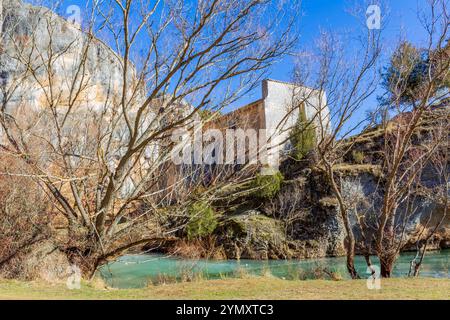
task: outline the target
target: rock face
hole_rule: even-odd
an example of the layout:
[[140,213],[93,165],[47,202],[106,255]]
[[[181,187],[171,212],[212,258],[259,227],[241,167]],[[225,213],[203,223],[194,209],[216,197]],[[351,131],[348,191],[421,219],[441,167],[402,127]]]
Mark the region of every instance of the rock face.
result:
[[255,259],[259,260],[276,259],[284,259],[289,258],[291,254],[283,225],[281,221],[265,216],[255,210],[249,210],[239,215],[230,217],[226,220],[217,232],[220,236],[218,242],[222,244],[226,257],[230,259]]
[[[285,180],[277,196],[262,203],[249,197],[245,200],[246,211],[237,210],[231,218],[226,219],[224,225],[216,232],[219,236],[218,246],[223,244],[227,258],[274,259],[297,258],[310,258],[345,255],[346,236],[337,201],[324,175],[314,167],[314,160],[310,159],[309,163],[301,164],[289,160],[284,162],[280,168]],[[381,167],[381,149],[383,134],[375,130],[358,136],[354,149],[364,154],[364,164],[352,159],[352,150],[345,159],[346,162],[336,166],[336,174],[339,178],[344,198],[349,203],[356,203],[355,192],[371,203],[365,214],[376,215],[381,211],[383,188],[383,173]],[[396,221],[400,226],[406,221],[404,250],[416,250],[416,244],[433,230],[435,226],[439,226],[429,244],[428,249],[448,248],[450,241],[450,218],[442,206],[420,194],[415,194],[413,207],[417,209],[405,215],[407,208],[401,204],[397,210]],[[421,185],[431,188],[446,183],[430,165],[423,170],[421,177]],[[356,216],[350,209],[350,219],[357,241],[363,241]],[[427,120],[415,138],[417,144],[427,137],[426,130],[433,124]],[[448,106],[432,112],[450,112]],[[357,253],[362,253],[358,244],[356,248]]]
[[336,209],[336,202],[331,198],[327,198],[328,190],[319,175],[310,174],[307,178],[303,176],[284,183],[277,197],[259,206],[258,210],[247,210],[225,219],[221,227],[216,230],[218,237],[217,244],[223,247],[226,257],[230,259],[289,259],[318,258],[328,256],[340,256],[345,254],[344,243],[345,235],[341,219]]
[[[61,130],[61,139],[70,149],[69,154],[77,154],[81,152],[88,157],[96,157],[95,135],[99,134],[103,136],[110,132],[112,143],[105,158],[111,168],[122,153],[129,139],[125,120],[120,116],[124,77],[124,60],[105,43],[82,30],[80,26],[67,21],[49,9],[28,4],[19,0],[3,0],[2,12],[2,31],[0,39],[0,98],[2,111],[15,118],[20,126],[29,132],[28,136],[35,136],[54,145],[58,139],[56,135],[57,130]],[[136,71],[130,61],[127,70],[127,117],[132,120],[145,95],[145,90],[142,85],[136,78]],[[142,159],[143,164],[157,157],[156,146],[148,146],[145,155]],[[155,114],[154,110],[147,110],[143,116],[143,128],[151,123]],[[131,178],[125,182],[120,196],[126,196],[134,186]],[[48,160],[52,155],[41,148],[43,166],[48,167]],[[61,118],[59,126],[64,123],[60,129],[55,128],[54,113]],[[0,128],[0,143],[8,143],[2,128]],[[115,117],[120,120],[110,121]]]
[[[98,39],[89,36],[82,31],[80,27],[65,20],[47,8],[34,6],[15,0],[3,2],[3,20],[0,57],[0,81],[2,86],[8,90],[16,86],[11,100],[16,101],[16,105],[10,103],[11,107],[26,103],[27,108],[39,109],[45,102],[45,95],[50,85],[51,80],[54,92],[61,92],[58,102],[59,107],[64,107],[68,102],[72,83],[84,84],[86,88],[78,98],[77,108],[87,108],[97,110],[103,108],[107,95],[118,90],[121,86],[122,60],[116,53]],[[130,79],[134,71],[130,71]]]

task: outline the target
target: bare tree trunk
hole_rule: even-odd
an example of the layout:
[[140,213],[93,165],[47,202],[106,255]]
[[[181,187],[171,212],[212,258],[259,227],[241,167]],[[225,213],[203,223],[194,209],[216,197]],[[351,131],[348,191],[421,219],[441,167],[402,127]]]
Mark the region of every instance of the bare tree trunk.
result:
[[[64,236],[55,240],[61,251],[65,252],[70,262],[79,266],[84,276],[91,278],[97,267],[136,247],[156,238],[168,238],[184,227],[189,219],[186,208],[194,201],[192,193],[201,183],[197,172],[178,172],[174,178],[163,169],[177,167],[172,158],[176,145],[172,139],[181,128],[187,135],[192,135],[194,119],[203,111],[217,112],[234,102],[254,86],[272,63],[289,52],[296,42],[297,0],[281,4],[273,23],[266,23],[270,4],[260,0],[230,1],[194,1],[187,7],[181,1],[148,3],[142,0],[110,1],[101,5],[86,6],[86,32],[70,32],[67,41],[60,41],[65,35],[59,32],[68,23],[52,12],[34,20],[35,9],[23,7],[24,21],[30,19],[26,47],[14,24],[23,22],[18,20],[3,29],[1,57],[14,67],[7,75],[8,80],[1,84],[0,128],[7,141],[0,140],[0,150],[24,163],[14,174],[28,176],[39,182],[40,187],[55,205],[56,213],[64,218]],[[177,208],[171,208],[166,221],[162,221],[160,212],[166,209],[171,190],[178,190]],[[30,104],[29,91],[36,92],[36,108],[25,116],[19,109]],[[236,174],[223,177],[220,186],[236,184],[243,175]],[[201,195],[205,202],[211,202],[219,188],[219,184]],[[187,183],[190,174],[197,179],[195,183]],[[3,10],[17,10],[8,4]],[[101,31],[94,27],[102,23]],[[112,72],[100,72],[104,67]],[[283,16],[283,24],[277,22]],[[250,169],[243,167],[241,173]]]
[[418,261],[417,263],[416,261],[414,268],[414,272],[413,276],[416,277],[420,276],[419,275],[420,269],[422,265],[423,260],[427,249],[427,244],[429,243],[426,243],[423,248],[421,254],[420,252],[420,257]]
[[386,278],[390,278],[392,274],[393,269],[395,260],[395,258],[388,256],[386,257],[380,257],[380,273],[381,277]]

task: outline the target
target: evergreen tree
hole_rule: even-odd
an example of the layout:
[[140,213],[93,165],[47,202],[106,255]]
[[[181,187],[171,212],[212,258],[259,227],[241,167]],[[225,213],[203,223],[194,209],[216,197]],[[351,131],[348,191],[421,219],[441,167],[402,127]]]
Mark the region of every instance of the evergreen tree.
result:
[[[393,54],[388,65],[383,74],[383,85],[386,91],[387,95],[379,99],[385,105],[410,105],[420,99],[423,88],[429,76],[429,71],[435,74],[442,73],[441,69],[448,65],[448,60],[450,57],[450,43],[444,48],[440,50],[437,49],[430,52],[416,47],[410,43],[405,41],[399,45]],[[435,91],[437,92],[442,89],[448,89],[450,85],[450,78],[447,72],[444,77],[440,79]]]
[[301,104],[299,108],[299,115],[296,126],[294,128],[291,136],[291,140],[293,147],[293,156],[296,160],[300,160],[304,158],[311,151],[315,148],[316,141],[315,130],[313,123],[307,119],[305,105]]

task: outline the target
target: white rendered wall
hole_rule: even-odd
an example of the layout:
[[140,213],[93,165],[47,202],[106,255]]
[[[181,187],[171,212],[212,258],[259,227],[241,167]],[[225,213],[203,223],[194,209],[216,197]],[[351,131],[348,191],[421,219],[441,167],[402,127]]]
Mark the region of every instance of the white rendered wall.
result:
[[326,105],[326,95],[306,87],[302,87],[287,83],[271,80],[264,80],[262,85],[266,128],[269,136],[272,137],[270,145],[269,156],[269,165],[273,167],[278,167],[280,156],[290,148],[290,143],[289,138],[292,128],[296,125],[299,114],[298,107],[300,102],[304,102],[306,114],[308,120],[314,119],[314,123],[317,129],[317,136],[319,137],[329,132],[330,128],[329,111]]

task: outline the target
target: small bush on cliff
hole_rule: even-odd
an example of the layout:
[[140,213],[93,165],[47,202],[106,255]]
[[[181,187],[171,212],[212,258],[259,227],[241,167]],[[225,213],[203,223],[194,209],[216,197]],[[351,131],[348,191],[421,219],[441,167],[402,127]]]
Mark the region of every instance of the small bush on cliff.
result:
[[359,151],[353,151],[352,154],[353,161],[358,164],[362,164],[364,162],[365,156],[363,152]]
[[293,147],[293,157],[297,160],[301,160],[307,156],[310,151],[314,150],[316,142],[315,129],[312,123],[307,119],[306,112],[304,104],[303,103],[299,109],[299,115],[298,120],[296,126],[292,129],[291,138],[292,143]]
[[265,199],[269,199],[274,197],[279,191],[284,178],[281,172],[277,171],[276,173],[269,175],[257,175],[253,183],[252,188],[256,189],[255,194],[258,198]]
[[217,215],[214,209],[210,205],[210,204],[204,201],[196,202],[189,206],[188,210],[188,214],[190,219],[186,227],[186,233],[189,240],[201,238],[205,237],[213,233],[218,224]]

